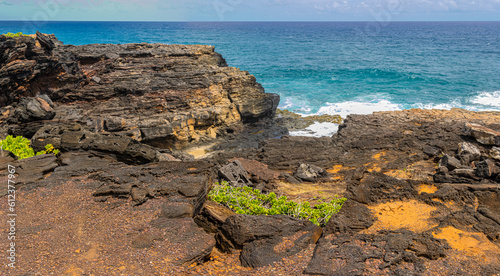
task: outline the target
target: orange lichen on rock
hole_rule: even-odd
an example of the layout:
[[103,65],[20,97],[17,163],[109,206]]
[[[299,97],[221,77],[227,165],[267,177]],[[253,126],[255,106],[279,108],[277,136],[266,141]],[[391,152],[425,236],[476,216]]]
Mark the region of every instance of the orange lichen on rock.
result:
[[350,169],[349,167],[345,167],[342,165],[334,165],[332,169],[328,170],[327,171],[332,174],[336,174],[340,172],[342,170],[346,170]]
[[382,170],[382,164],[385,164],[389,162],[385,161],[382,161],[381,158],[387,155],[387,151],[382,151],[372,156],[371,159],[375,162],[366,164],[364,165],[367,166],[369,172],[381,172]]
[[433,185],[429,185],[425,184],[417,187],[418,193],[421,194],[424,192],[430,194],[436,193],[435,192],[439,189],[435,186]]
[[431,217],[432,212],[436,211],[436,207],[421,203],[415,200],[411,200],[409,201],[401,201],[385,203],[374,206],[369,206],[377,220],[371,227],[364,231],[367,234],[374,234],[381,230],[390,230],[407,229],[419,233],[428,230],[437,226],[437,224],[431,220],[432,216]]
[[332,180],[343,180],[343,176],[339,174],[340,171],[347,170],[351,169],[351,168],[343,166],[344,165],[334,165],[332,169],[326,171],[334,176],[331,177]]
[[500,248],[491,242],[483,233],[475,232],[466,232],[455,228],[451,226],[439,229],[439,232],[432,232],[433,236],[438,239],[442,239],[446,240],[451,247],[456,250],[464,253],[470,256],[476,256],[483,259],[486,262],[498,261],[498,254],[500,254]]

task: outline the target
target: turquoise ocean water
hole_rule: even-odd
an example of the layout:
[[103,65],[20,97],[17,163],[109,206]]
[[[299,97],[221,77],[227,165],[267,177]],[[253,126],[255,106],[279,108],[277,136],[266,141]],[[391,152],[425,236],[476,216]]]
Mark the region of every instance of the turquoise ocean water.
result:
[[343,116],[352,113],[364,114],[374,111],[416,108],[437,108],[446,109],[457,107],[473,110],[500,110],[500,22],[393,22],[383,26],[365,22],[254,22],[191,23],[143,22],[43,22],[35,25],[22,22],[0,22],[0,33],[21,31],[25,33],[33,33],[37,30],[46,33],[53,33],[66,44],[158,42],[172,44],[206,44],[215,46],[217,51],[223,55],[229,65],[246,70],[255,76],[268,92],[278,93],[282,97],[280,108],[288,109],[302,114],[339,114]]

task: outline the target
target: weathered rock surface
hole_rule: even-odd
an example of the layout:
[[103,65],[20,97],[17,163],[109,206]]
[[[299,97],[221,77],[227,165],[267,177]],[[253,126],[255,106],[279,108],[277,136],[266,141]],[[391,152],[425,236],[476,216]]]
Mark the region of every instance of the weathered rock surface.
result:
[[500,132],[494,130],[478,124],[475,124],[467,123],[464,129],[464,133],[467,135],[474,137],[479,143],[486,145],[493,145],[500,146]]
[[[0,59],[0,105],[3,114],[0,118],[1,133],[34,137],[34,143],[43,139],[57,140],[68,131],[64,128],[69,124],[77,124],[81,131],[101,135],[108,144],[107,137],[129,138],[142,143],[163,149],[182,148],[193,142],[204,142],[243,131],[245,124],[272,118],[279,102],[279,95],[265,93],[261,85],[257,83],[255,77],[244,71],[227,66],[225,60],[209,46],[196,46],[149,44],[103,45],[85,45],[81,46],[63,45],[54,37],[37,33],[36,37],[0,38],[0,48],[3,54]],[[29,96],[38,98],[22,98]]]
[[[219,246],[226,251],[233,249],[243,249],[240,258],[243,266],[258,267],[268,265],[304,250],[308,245],[316,243],[322,233],[322,229],[311,222],[291,218],[283,215],[269,216],[234,215],[227,218],[221,227],[222,231],[218,235]],[[230,248],[223,248],[228,245]]]

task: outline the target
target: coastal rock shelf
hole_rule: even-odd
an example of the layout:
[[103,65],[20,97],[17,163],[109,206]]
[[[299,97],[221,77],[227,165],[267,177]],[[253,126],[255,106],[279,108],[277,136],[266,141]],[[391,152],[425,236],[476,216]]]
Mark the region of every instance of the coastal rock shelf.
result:
[[[0,183],[7,183],[9,166],[15,167],[18,233],[16,252],[20,252],[16,275],[367,275],[500,275],[500,113],[460,110],[409,110],[347,116],[333,137],[290,137],[273,117],[279,98],[265,93],[254,77],[243,71],[229,67],[213,47],[151,44],[64,46],[52,36],[38,35],[11,39],[0,36],[0,139],[9,134],[27,136],[37,150],[49,143],[62,150],[60,155],[47,154],[19,160],[7,150],[0,153]],[[322,228],[309,221],[281,215],[250,217],[206,199],[215,182],[222,180],[285,196],[298,203],[308,201],[313,206],[339,195],[348,199]],[[197,160],[185,153],[197,147],[218,149],[216,153]],[[7,185],[0,185],[0,214],[8,209]],[[289,115],[284,122],[290,126],[302,124]],[[0,239],[0,248],[8,248],[8,239]]]

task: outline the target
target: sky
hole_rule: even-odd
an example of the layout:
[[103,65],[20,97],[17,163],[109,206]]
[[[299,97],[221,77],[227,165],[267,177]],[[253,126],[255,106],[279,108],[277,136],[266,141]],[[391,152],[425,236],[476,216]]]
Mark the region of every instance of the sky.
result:
[[344,0],[190,0],[36,0],[32,1],[18,0],[0,0],[0,20],[65,21],[377,21],[381,22],[396,21],[500,21],[500,0]]

